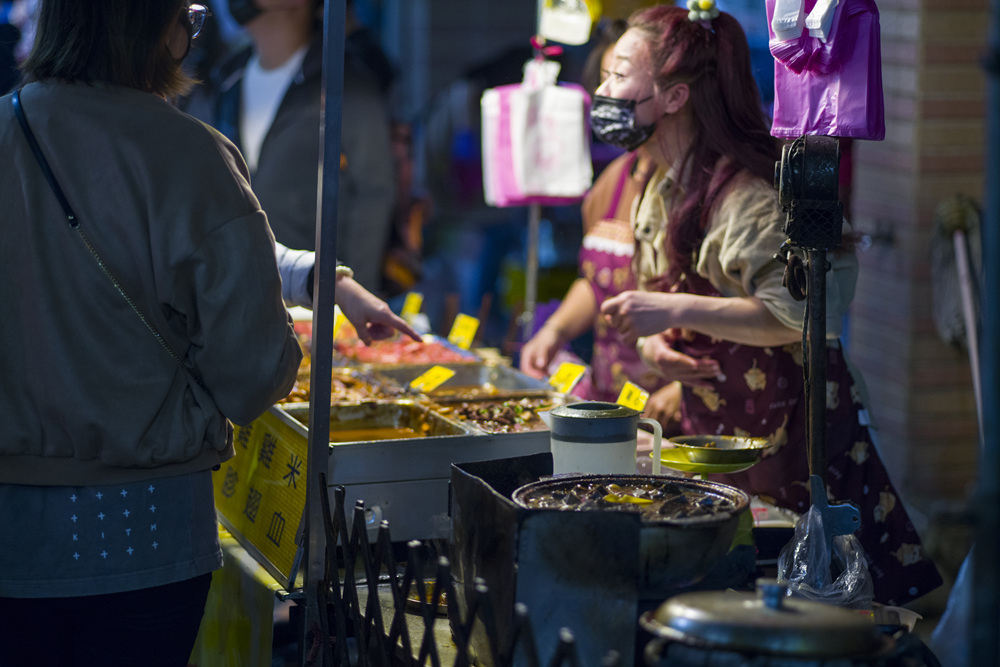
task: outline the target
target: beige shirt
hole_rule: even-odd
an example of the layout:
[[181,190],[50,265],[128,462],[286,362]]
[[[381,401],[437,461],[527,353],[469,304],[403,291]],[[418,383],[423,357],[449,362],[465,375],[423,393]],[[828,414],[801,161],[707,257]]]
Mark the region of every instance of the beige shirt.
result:
[[[796,301],[782,284],[784,265],[773,258],[787,237],[782,231],[785,215],[778,202],[778,193],[770,184],[742,171],[727,188],[721,200],[711,212],[709,226],[695,262],[696,273],[706,279],[725,297],[753,296],[761,300],[776,318],[791,329],[802,329],[806,301]],[[650,279],[663,274],[669,266],[663,249],[666,236],[667,212],[680,187],[674,177],[674,171],[661,168],[652,177],[641,200],[635,206],[632,217],[635,235],[638,242],[637,271],[640,286],[645,289]],[[827,274],[827,338],[837,338],[841,333],[843,316],[853,298],[858,269],[857,261],[853,253],[832,253],[828,256],[833,268]]]

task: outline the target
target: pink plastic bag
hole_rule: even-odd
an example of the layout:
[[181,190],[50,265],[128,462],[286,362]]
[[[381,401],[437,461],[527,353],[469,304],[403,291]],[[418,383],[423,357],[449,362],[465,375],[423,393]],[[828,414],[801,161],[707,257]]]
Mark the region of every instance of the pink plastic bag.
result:
[[[823,135],[882,141],[885,135],[884,103],[882,86],[879,15],[874,0],[841,0],[835,9],[832,26],[826,41],[811,36],[804,27],[798,39],[778,41],[771,25],[776,0],[766,0],[771,52],[775,59],[775,99],[771,135],[782,138],[792,138],[804,135]],[[810,11],[817,0],[805,0],[805,12]]]
[[489,205],[501,207],[538,204],[555,206],[577,204],[592,184],[592,169],[589,150],[589,126],[587,116],[589,98],[583,88],[577,85],[555,85],[554,81],[545,81],[532,85],[524,83],[500,86],[486,91],[482,96],[483,170],[485,200]]

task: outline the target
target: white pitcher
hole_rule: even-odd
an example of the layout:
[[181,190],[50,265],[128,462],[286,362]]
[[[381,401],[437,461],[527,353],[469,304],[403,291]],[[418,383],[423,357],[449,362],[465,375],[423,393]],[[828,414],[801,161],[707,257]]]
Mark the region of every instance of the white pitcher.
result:
[[637,429],[640,422],[652,425],[654,438],[653,463],[653,474],[660,475],[662,428],[658,421],[648,418],[641,418],[639,411],[616,404],[604,402],[581,402],[557,407],[549,412],[550,437],[554,474],[573,473],[608,474],[636,474]]

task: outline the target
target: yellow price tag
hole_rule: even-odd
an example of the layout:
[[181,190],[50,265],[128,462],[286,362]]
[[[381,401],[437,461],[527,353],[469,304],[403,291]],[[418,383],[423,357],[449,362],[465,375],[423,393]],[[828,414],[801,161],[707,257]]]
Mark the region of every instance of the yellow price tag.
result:
[[333,331],[333,336],[335,340],[346,325],[350,323],[349,322],[344,314],[338,308],[335,313],[335,317]]
[[549,384],[553,386],[557,391],[564,393],[569,393],[581,379],[586,369],[583,365],[568,362],[564,362],[559,366],[554,374],[549,379]]
[[479,320],[471,316],[459,313],[456,317],[450,332],[447,338],[448,341],[463,349],[469,349],[474,341],[479,324]]
[[432,391],[455,375],[455,370],[450,369],[442,366],[434,366],[410,382],[409,386],[414,389],[421,391]]
[[411,322],[413,318],[421,312],[423,299],[423,294],[416,292],[411,292],[406,295],[401,311],[401,317],[408,322]]
[[649,397],[649,393],[644,390],[640,387],[630,382],[626,382],[617,400],[617,404],[637,410],[641,412],[644,408],[645,404]]

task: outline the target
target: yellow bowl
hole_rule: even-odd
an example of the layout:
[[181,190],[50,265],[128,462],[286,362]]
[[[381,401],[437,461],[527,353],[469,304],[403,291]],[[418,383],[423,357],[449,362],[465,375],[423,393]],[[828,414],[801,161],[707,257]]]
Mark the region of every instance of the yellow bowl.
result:
[[[755,465],[757,461],[731,464],[692,463],[680,449],[672,447],[664,447],[661,452],[661,463],[664,467],[683,472],[698,474],[729,474],[744,471]],[[653,459],[653,451],[648,455]]]
[[769,441],[765,438],[757,438],[733,436],[709,436],[700,435],[696,436],[679,436],[669,439],[669,442],[684,453],[688,460],[694,463],[715,464],[726,464],[749,463],[759,461],[764,451],[769,445]]

